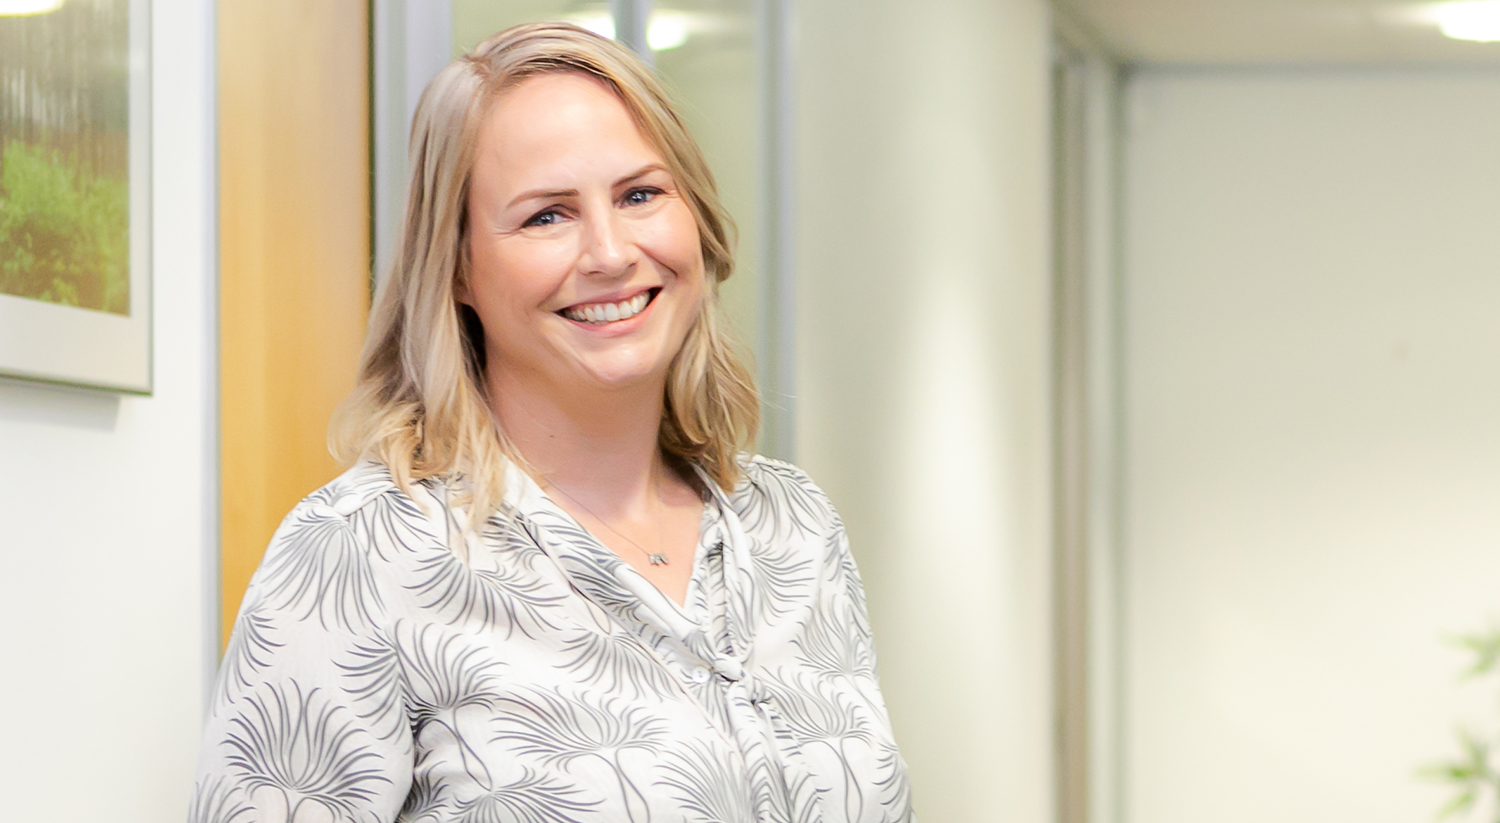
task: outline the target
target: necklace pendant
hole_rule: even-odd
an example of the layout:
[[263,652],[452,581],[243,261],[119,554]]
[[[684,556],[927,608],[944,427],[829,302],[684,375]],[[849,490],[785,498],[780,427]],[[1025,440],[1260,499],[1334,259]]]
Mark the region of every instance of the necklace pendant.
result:
[[657,553],[648,553],[649,561],[651,565],[668,565],[668,560],[663,554]]

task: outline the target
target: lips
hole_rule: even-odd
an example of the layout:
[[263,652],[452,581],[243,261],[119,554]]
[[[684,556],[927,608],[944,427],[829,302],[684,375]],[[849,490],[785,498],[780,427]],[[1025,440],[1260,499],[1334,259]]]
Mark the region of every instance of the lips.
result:
[[615,302],[600,302],[575,304],[557,312],[568,319],[592,325],[602,325],[629,319],[641,313],[646,308],[659,292],[660,288],[651,288],[627,299]]

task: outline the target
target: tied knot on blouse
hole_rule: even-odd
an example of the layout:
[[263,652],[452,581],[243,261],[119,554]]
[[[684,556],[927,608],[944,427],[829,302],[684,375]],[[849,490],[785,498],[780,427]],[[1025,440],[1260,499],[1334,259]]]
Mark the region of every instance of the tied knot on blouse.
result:
[[306,821],[477,823],[564,821],[821,823],[898,823],[914,820],[907,778],[881,697],[862,589],[841,521],[821,491],[798,468],[754,456],[744,461],[744,481],[727,493],[710,482],[686,600],[680,607],[591,535],[515,467],[508,468],[503,509],[472,529],[449,484],[425,480],[407,496],[378,464],[359,465],[303,501],[282,523],[248,589],[215,685],[189,823],[299,823]]

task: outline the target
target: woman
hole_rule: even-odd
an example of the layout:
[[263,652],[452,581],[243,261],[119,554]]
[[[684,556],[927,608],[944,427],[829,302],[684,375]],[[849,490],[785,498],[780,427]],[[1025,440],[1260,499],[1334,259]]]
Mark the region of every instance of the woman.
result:
[[334,426],[337,449],[360,463],[296,507],[279,529],[248,591],[221,669],[193,802],[192,823],[267,821],[810,821],[872,823],[911,820],[909,791],[877,684],[863,595],[840,521],[825,497],[799,469],[767,459],[738,457],[758,423],[754,386],[717,328],[717,286],[732,270],[728,225],[703,158],[649,71],[617,45],[572,26],[542,24],[503,31],[439,74],[424,94],[413,129],[411,190],[396,266],[377,303],[356,389]]

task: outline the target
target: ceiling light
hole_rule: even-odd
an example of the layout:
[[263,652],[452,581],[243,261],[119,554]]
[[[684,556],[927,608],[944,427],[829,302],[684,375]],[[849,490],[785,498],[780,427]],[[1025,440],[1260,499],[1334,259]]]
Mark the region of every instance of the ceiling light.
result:
[[65,0],[0,0],[0,16],[24,16],[42,14],[59,10],[64,4]]
[[666,14],[654,14],[651,19],[647,33],[647,44],[652,51],[665,51],[680,47],[687,41],[689,34],[687,20],[680,15]]
[[1438,7],[1435,11],[1440,29],[1445,36],[1453,39],[1483,42],[1500,41],[1500,0],[1482,0],[1478,2],[1451,3]]
[[[680,48],[690,36],[690,22],[687,16],[668,12],[652,14],[647,32],[647,45],[653,51],[663,51]],[[607,13],[571,15],[568,21],[607,39],[615,39],[616,32],[613,17]],[[9,2],[43,2],[43,0],[0,0],[0,5]],[[49,0],[60,5],[61,0]]]
[[614,39],[615,33],[614,20],[608,12],[599,14],[592,14],[580,15],[569,18],[569,21],[606,39]]

